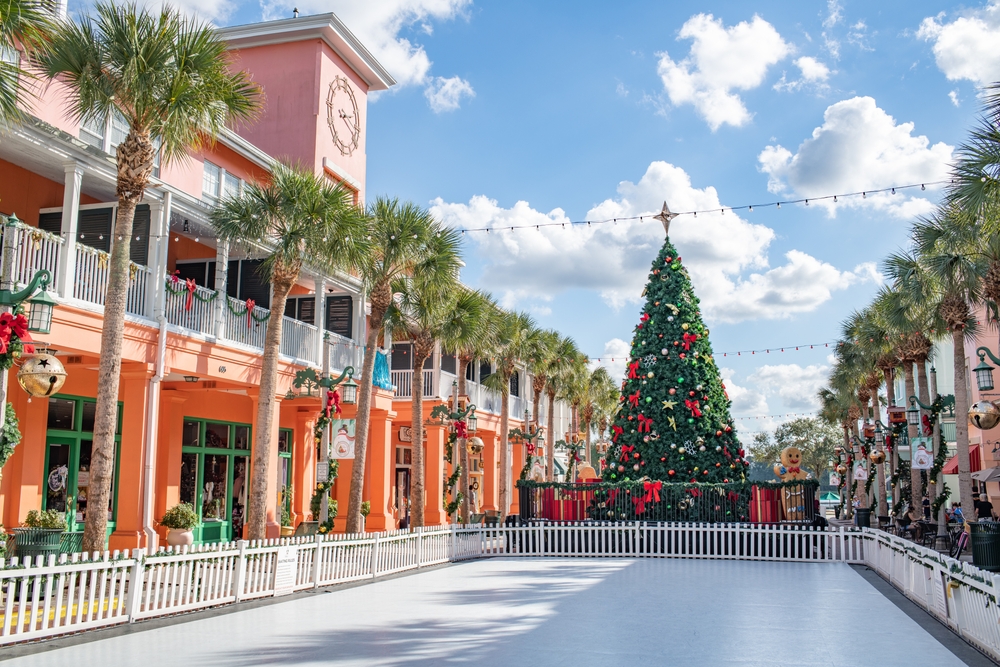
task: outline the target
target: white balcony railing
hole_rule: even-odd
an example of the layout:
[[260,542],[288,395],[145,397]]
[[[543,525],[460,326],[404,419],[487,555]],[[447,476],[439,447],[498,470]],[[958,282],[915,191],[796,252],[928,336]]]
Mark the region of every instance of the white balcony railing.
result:
[[[394,394],[395,398],[412,398],[412,392],[413,370],[391,370],[391,380],[396,389]],[[423,395],[426,397],[436,397],[434,390],[434,377],[433,370],[429,369],[423,369]]]
[[191,330],[207,334],[214,334],[215,291],[201,286],[196,286],[194,293],[190,295],[190,309],[187,309],[189,294],[185,281],[174,282],[167,278],[168,288],[166,293],[165,314],[168,323]]
[[[74,284],[74,297],[83,301],[103,306],[105,302],[110,266],[110,254],[80,243],[76,245],[76,280]],[[146,267],[130,262],[130,282],[126,303],[126,312],[135,315],[147,315],[148,293],[150,270]]]
[[317,341],[318,329],[313,325],[285,316],[282,321],[282,337],[280,350],[282,354],[293,359],[306,361],[315,364],[319,364],[320,360],[316,358],[317,354]]
[[247,312],[246,302],[231,298],[227,295],[227,307],[225,311],[226,325],[225,330],[227,339],[239,343],[252,347],[263,349],[267,320],[270,315],[270,310],[255,306],[251,313]]
[[340,373],[349,366],[354,369],[354,377],[359,379],[362,373],[363,355],[363,348],[356,342],[350,339],[332,332],[325,332],[326,350],[329,357],[331,372]]
[[37,271],[44,269],[50,272],[54,286],[57,272],[59,253],[63,244],[62,237],[22,223],[11,227],[3,225],[2,233],[10,232],[15,235],[13,263],[13,281],[21,286],[29,283]]

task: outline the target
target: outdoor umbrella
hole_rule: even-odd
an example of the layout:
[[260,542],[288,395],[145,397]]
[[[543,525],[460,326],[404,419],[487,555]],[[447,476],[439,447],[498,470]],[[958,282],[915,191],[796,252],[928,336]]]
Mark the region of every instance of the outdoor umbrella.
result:
[[1000,467],[995,467],[993,468],[989,468],[972,473],[971,477],[982,482],[1000,481]]

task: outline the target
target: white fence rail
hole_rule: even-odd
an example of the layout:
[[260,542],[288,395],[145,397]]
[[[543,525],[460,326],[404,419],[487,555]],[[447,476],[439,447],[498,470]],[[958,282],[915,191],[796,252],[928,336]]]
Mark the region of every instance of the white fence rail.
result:
[[25,285],[31,281],[37,271],[44,269],[50,272],[54,285],[57,274],[59,252],[63,244],[62,237],[22,223],[11,226],[2,225],[2,233],[10,233],[15,235],[13,262],[13,280],[20,285]]
[[280,352],[284,355],[296,360],[305,361],[312,364],[319,365],[320,361],[317,357],[317,346],[316,337],[319,333],[316,327],[307,323],[285,316],[282,321],[282,335]]
[[360,379],[363,362],[363,349],[356,341],[332,332],[326,331],[325,336],[325,348],[328,355],[331,371],[339,373],[349,366],[354,368],[356,378]]
[[[394,395],[395,398],[412,398],[412,392],[413,370],[391,370],[391,382],[396,388]],[[434,373],[432,369],[423,369],[423,395],[426,397],[436,397],[434,390]]]
[[165,315],[168,323],[177,326],[207,334],[214,334],[215,303],[218,298],[215,291],[201,286],[196,286],[194,292],[190,296],[190,309],[187,309],[189,294],[185,281],[172,281],[167,277],[168,289],[165,296]]
[[225,312],[225,330],[227,339],[239,343],[252,347],[263,349],[267,322],[270,315],[270,311],[255,305],[251,315],[247,313],[247,307],[245,302],[226,296],[228,303]]
[[[76,244],[76,280],[74,286],[74,297],[87,302],[104,306],[109,275],[110,254],[83,244]],[[130,281],[126,299],[126,312],[136,315],[148,315],[146,309],[148,301],[147,296],[149,286],[150,270],[146,267],[130,262]]]
[[147,555],[141,550],[86,558],[77,555],[25,563],[0,561],[0,645],[57,635],[376,577],[442,563],[482,557],[634,557],[848,563],[866,564],[950,628],[993,658],[1000,659],[1000,577],[882,532],[865,528],[814,529],[806,527],[741,524],[635,523],[598,523],[488,528],[481,526],[443,528],[361,535],[318,536],[211,545]]

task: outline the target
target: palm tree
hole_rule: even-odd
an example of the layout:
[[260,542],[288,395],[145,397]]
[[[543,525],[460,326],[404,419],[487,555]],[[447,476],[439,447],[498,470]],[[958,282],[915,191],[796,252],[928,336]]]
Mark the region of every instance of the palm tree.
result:
[[989,225],[995,227],[998,221],[996,213],[1000,210],[1000,175],[995,170],[1000,161],[1000,86],[998,81],[985,87],[981,115],[976,127],[971,131],[969,139],[956,150],[955,155],[957,159],[953,167],[947,195],[948,204],[984,221]]
[[519,366],[532,357],[536,347],[536,340],[533,334],[538,330],[531,317],[525,313],[501,311],[497,319],[496,346],[492,355],[496,368],[483,382],[484,386],[501,394],[501,418],[500,422],[501,440],[500,463],[501,476],[499,482],[500,515],[501,521],[509,510],[511,499],[510,479],[511,473],[511,464],[509,448],[509,413],[510,379]]
[[545,391],[546,386],[548,369],[552,361],[560,339],[559,333],[554,330],[538,331],[535,336],[537,344],[536,354],[527,362],[528,370],[532,376],[532,416],[534,420],[536,429],[540,428],[540,400]]
[[[457,389],[460,396],[467,395],[467,383],[466,374],[468,366],[474,356],[484,356],[492,343],[493,333],[491,314],[495,309],[495,305],[490,296],[483,292],[464,288],[452,308],[446,324],[441,330],[439,338],[443,349],[456,355],[458,362]],[[463,523],[468,523],[471,515],[471,507],[469,490],[469,459],[466,444],[461,438],[458,442],[459,450],[459,463],[461,467],[460,483],[463,494],[461,517]]]
[[617,403],[617,388],[606,368],[601,365],[592,370],[587,378],[585,397],[582,404],[581,415],[585,431],[585,439],[586,461],[589,465],[592,461],[591,454],[591,437],[592,427],[600,412],[602,403],[606,403],[608,397],[613,393],[615,402]]
[[[398,296],[386,316],[387,327],[397,336],[410,338],[413,346],[412,360],[413,370],[411,381],[411,425],[413,434],[419,434],[413,448],[412,490],[411,497],[422,500],[425,496],[425,465],[422,438],[424,424],[423,411],[423,398],[424,386],[422,369],[447,327],[458,325],[452,321],[461,317],[475,300],[468,297],[469,292],[460,288],[456,271],[451,280],[443,279],[425,282],[422,275],[402,276],[393,284],[393,292]],[[449,229],[433,237],[427,252],[457,256],[459,244],[458,232]],[[424,502],[413,502],[412,515],[413,527],[425,526]]]
[[573,362],[579,355],[576,345],[572,338],[560,336],[558,343],[549,359],[546,371],[546,393],[548,400],[548,422],[546,432],[546,439],[548,443],[546,466],[546,480],[552,482],[554,477],[555,444],[557,440],[554,426],[555,406],[556,397],[562,390],[564,379]]
[[[834,387],[821,389],[817,394],[821,405],[818,417],[822,421],[832,426],[841,428],[843,433],[845,451],[850,452],[851,448],[850,430],[852,414],[852,406],[856,407],[854,394]],[[849,496],[852,483],[850,468],[843,478],[844,484],[844,505],[846,518],[850,518],[853,514],[853,507]]]
[[[164,160],[182,157],[191,149],[218,135],[229,122],[252,118],[259,108],[260,90],[243,71],[232,71],[233,60],[214,30],[165,6],[158,14],[131,4],[117,5],[103,2],[96,4],[96,18],[85,17],[80,24],[64,22],[55,29],[50,43],[39,52],[36,61],[41,72],[49,79],[57,78],[70,89],[70,115],[79,121],[105,121],[110,114],[120,114],[128,124],[129,132],[116,151],[118,207],[114,233],[119,242],[112,244],[105,301],[88,503],[93,508],[109,507],[112,478],[126,298],[129,282],[129,243],[120,241],[131,237],[135,209],[143,197],[153,171],[156,141],[160,141]],[[106,537],[106,512],[87,512],[83,544],[84,551],[103,550]]]
[[[0,48],[9,56],[16,54],[19,46],[29,60],[47,42],[54,27],[51,12],[47,4],[38,0],[0,0]],[[22,108],[28,101],[30,93],[24,85],[26,81],[34,78],[33,74],[20,66],[20,56],[12,62],[7,58],[0,58],[0,126],[23,121],[24,115]]]
[[[443,252],[436,239],[443,235],[450,238],[450,232],[418,205],[380,197],[369,204],[367,211],[369,249],[365,260],[358,268],[366,289],[371,306],[366,342],[366,353],[363,365],[357,407],[355,457],[353,461],[346,527],[348,533],[361,532],[361,510],[369,429],[375,352],[378,348],[384,329],[386,315],[392,304],[393,286],[400,279],[407,276],[416,276],[427,285],[452,284],[461,264],[456,245],[451,252]],[[420,375],[420,368],[415,368],[415,375]],[[417,431],[417,443],[422,436]]]
[[584,355],[580,354],[573,359],[564,376],[562,398],[570,403],[571,411],[571,420],[568,444],[574,446],[578,441],[580,430],[580,410],[587,396],[589,373],[587,367],[588,360]]
[[287,298],[306,263],[328,271],[355,267],[364,255],[365,227],[363,216],[352,204],[352,193],[323,176],[278,163],[273,166],[270,183],[248,183],[241,194],[224,198],[212,214],[212,221],[220,238],[232,242],[246,244],[248,251],[259,253],[262,247],[266,255],[258,271],[272,287],[271,315],[267,320],[261,367],[258,409],[248,503],[247,530],[249,539],[266,539],[267,483],[271,476],[269,467],[275,406],[283,318]]

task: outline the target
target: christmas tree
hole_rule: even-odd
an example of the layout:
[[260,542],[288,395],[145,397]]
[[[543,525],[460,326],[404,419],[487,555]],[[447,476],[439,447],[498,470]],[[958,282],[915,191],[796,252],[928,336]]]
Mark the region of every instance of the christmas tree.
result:
[[[689,276],[668,235],[652,267],[644,294],[646,301],[634,332],[626,378],[623,382],[619,408],[612,427],[612,444],[607,454],[604,481],[620,483],[651,480],[675,483],[722,483],[745,482],[748,463],[739,445],[729,412],[730,402],[712,354],[708,329],[704,326]],[[665,205],[658,216],[668,233],[671,219],[676,216]]]

